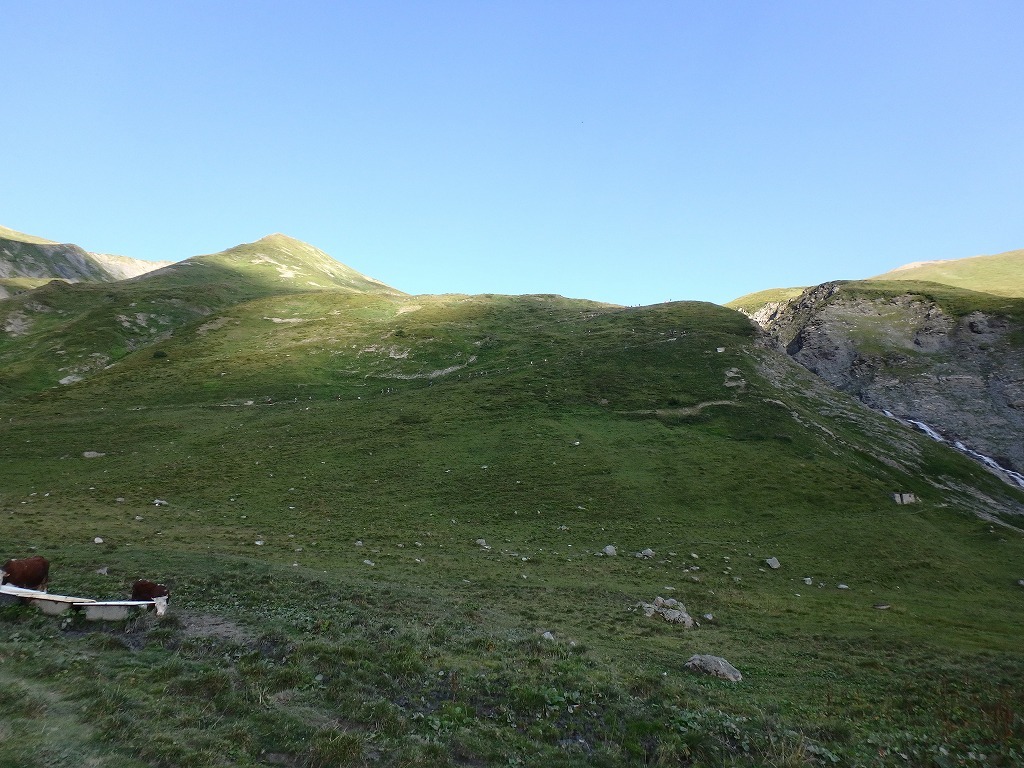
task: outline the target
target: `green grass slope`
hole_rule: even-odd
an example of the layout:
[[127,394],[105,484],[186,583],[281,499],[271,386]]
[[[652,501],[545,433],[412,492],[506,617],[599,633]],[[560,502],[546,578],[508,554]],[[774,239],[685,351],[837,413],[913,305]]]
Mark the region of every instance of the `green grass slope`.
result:
[[340,289],[357,292],[397,294],[401,292],[349,268],[313,246],[280,234],[272,234],[253,243],[240,245],[219,253],[191,258],[135,279],[137,283],[152,289],[172,291],[206,285],[212,282],[237,287],[234,299],[251,298],[257,295]]
[[28,292],[13,284],[8,299],[0,307],[0,397],[27,394],[49,386],[61,386],[87,377],[135,351],[171,336],[187,324],[245,300],[298,291],[341,291],[399,296],[403,294],[345,266],[311,246],[278,234],[244,245],[216,254],[189,259],[135,278],[107,284],[51,282]]
[[805,289],[801,287],[793,287],[791,288],[778,288],[768,289],[745,295],[728,302],[724,306],[752,315],[767,304],[774,303],[781,303],[800,296]]
[[166,264],[153,262],[121,256],[89,253],[77,245],[62,244],[0,227],[0,280],[27,279],[42,281],[61,279],[73,282],[112,282],[145,273]]
[[[549,296],[408,296],[387,292],[320,291],[256,296],[195,318],[154,344],[127,353],[83,381],[53,390],[27,366],[0,409],[0,535],[11,557],[41,552],[52,559],[51,591],[116,597],[139,575],[172,585],[171,615],[108,626],[44,617],[21,605],[0,609],[1,763],[24,765],[683,765],[1009,765],[1024,754],[1022,538],[1015,528],[1024,498],[967,460],[836,393],[762,342],[745,316],[698,302],[622,308]],[[694,675],[682,666],[694,652],[725,656],[745,674],[738,685]],[[686,631],[635,609],[659,596],[681,600],[701,626]],[[914,492],[922,503],[897,507],[893,491]]]
[[57,245],[58,243],[50,240],[16,231],[0,225],[0,238],[19,242],[44,245]]
[[1014,297],[1024,297],[1024,250],[1016,250],[994,255],[988,255],[952,260],[925,262],[909,264],[869,279],[881,281],[921,281],[939,283],[982,293]]

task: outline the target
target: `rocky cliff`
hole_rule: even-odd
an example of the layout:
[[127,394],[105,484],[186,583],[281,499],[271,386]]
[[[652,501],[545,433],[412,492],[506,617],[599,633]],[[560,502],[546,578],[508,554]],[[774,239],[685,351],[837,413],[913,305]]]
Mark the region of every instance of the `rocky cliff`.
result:
[[992,301],[995,297],[936,286],[937,290],[906,288],[867,288],[865,283],[831,282],[811,288],[793,300],[749,313],[794,359],[838,389],[846,391],[874,409],[887,412],[903,420],[924,422],[952,443],[957,441],[1019,473],[1024,469],[1024,303],[1019,299]]

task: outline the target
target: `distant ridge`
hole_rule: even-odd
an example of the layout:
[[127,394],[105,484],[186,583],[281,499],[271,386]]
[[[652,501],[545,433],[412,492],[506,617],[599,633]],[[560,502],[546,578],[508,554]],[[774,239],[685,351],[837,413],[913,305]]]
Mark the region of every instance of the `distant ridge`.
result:
[[20,232],[0,225],[0,238],[27,243],[53,245],[59,244],[55,241],[49,240]]
[[956,259],[913,262],[896,268],[886,273],[869,278],[873,281],[887,280],[892,281],[928,281],[979,292],[1011,297],[1024,297],[1024,250],[1015,250],[993,255],[985,255]]
[[10,280],[18,279],[42,282],[54,279],[61,279],[70,282],[115,282],[156,270],[172,262],[155,262],[115,255],[91,253],[74,244],[64,244],[26,234],[0,226],[0,279]]

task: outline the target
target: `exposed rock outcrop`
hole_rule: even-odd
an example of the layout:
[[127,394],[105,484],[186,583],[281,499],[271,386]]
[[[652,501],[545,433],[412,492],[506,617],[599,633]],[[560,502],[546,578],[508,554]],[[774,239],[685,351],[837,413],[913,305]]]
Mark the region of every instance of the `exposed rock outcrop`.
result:
[[887,411],[901,419],[925,422],[951,442],[959,441],[1018,473],[1024,468],[1024,444],[1019,437],[1024,431],[1024,325],[1007,299],[1007,314],[977,311],[957,315],[933,299],[915,292],[892,295],[851,290],[845,282],[830,282],[812,288],[768,313],[754,312],[762,327],[792,358],[836,388],[849,393],[876,410]]

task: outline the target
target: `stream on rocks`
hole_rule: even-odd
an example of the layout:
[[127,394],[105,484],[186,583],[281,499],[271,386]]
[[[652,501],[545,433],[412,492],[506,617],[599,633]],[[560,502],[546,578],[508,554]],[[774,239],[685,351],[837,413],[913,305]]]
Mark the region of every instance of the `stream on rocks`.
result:
[[888,410],[883,410],[884,415],[897,421],[914,427],[936,441],[950,445],[957,450],[982,464],[992,471],[1005,481],[1013,485],[1024,488],[1024,475],[1001,465],[994,459],[974,450],[961,441],[949,441],[927,423],[912,419],[906,419],[898,417]]

